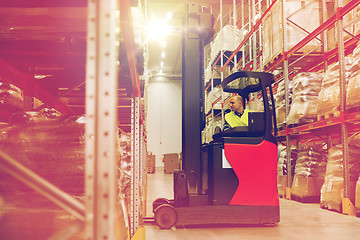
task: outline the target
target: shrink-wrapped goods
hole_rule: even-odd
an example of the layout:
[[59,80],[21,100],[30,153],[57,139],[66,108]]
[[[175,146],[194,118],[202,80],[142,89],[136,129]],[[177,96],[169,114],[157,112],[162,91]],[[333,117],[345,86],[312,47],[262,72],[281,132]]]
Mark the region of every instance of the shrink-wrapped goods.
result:
[[355,73],[350,77],[347,88],[346,102],[346,106],[348,109],[355,108],[360,106],[360,97],[359,99],[360,93],[360,71],[359,71]]
[[292,195],[302,198],[312,198],[312,200],[318,201],[320,197],[320,190],[323,183],[325,173],[326,165],[326,151],[322,145],[315,145],[313,146],[306,146],[301,148],[298,153],[296,162],[294,179],[291,190]]
[[[204,84],[208,84],[211,79],[221,79],[221,66],[219,65],[214,66],[212,70],[212,66],[210,64],[205,68],[204,73]],[[223,79],[230,75],[231,74],[231,70],[229,65],[227,65],[223,70]]]
[[[277,184],[278,192],[280,196],[284,196],[285,195],[285,191],[287,187],[287,180],[288,176],[287,165],[287,156],[286,147],[280,144],[278,146],[279,153],[279,157],[277,169],[277,176],[278,182]],[[290,156],[291,166],[291,174],[293,177],[295,168],[297,155],[297,150],[295,146],[291,146],[290,153],[291,151],[291,158]]]
[[355,206],[356,208],[360,208],[360,175],[356,183],[355,198]]
[[[284,123],[285,123],[286,117],[285,93],[285,83],[284,81],[280,81],[276,92],[274,95],[275,104],[276,110],[276,120],[278,125]],[[293,85],[292,80],[289,80],[289,87],[288,85],[289,93],[289,103],[290,105],[292,101],[292,97]]]
[[304,72],[296,75],[293,80],[293,91],[291,107],[287,119],[287,124],[294,124],[305,123],[314,121],[317,117],[317,113],[318,95],[320,91],[321,84],[322,78],[322,74],[318,73],[310,72]]
[[309,177],[324,177],[326,169],[326,156],[327,158],[326,150],[320,145],[313,145],[315,146],[303,147],[298,151],[295,169],[295,174],[302,176]]
[[221,98],[223,95],[224,99],[226,99],[232,94],[227,92],[222,92],[222,88],[220,86],[216,86],[206,94],[206,101],[205,112],[208,113],[209,113],[212,108],[214,109],[218,109],[218,110],[222,108],[222,103]]
[[217,130],[222,129],[223,129],[222,124],[222,120],[221,116],[215,116],[212,123],[212,120],[209,120],[206,125],[202,132],[202,143],[208,143],[212,141],[213,141],[213,136]]
[[[0,150],[7,154],[42,177],[75,197],[81,198],[84,193],[84,122],[81,118],[75,119],[61,119],[47,113],[32,113],[17,113],[12,119],[12,124],[6,128],[2,128],[0,134]],[[1,177],[0,188],[6,198],[15,204],[19,202],[23,206],[29,206],[40,207],[53,206],[50,202],[23,184],[16,181],[10,176],[2,172]]]
[[[326,169],[326,173],[324,183],[321,189],[321,201],[320,203],[321,207],[341,212],[342,206],[342,199],[344,196],[344,181],[343,156],[342,145],[336,145],[329,149],[328,161]],[[350,188],[349,195],[350,200],[354,202],[355,198],[355,192],[356,182],[359,176],[360,170],[360,133],[354,135],[349,138],[349,171],[350,175],[349,190]]]
[[17,110],[19,110],[23,109],[23,100],[22,91],[18,88],[10,83],[0,82],[0,104],[2,105],[6,105],[13,108]]
[[346,105],[347,109],[349,109],[356,108],[360,106],[360,98],[358,97],[360,94],[360,44],[358,44],[356,48],[353,51],[352,59],[353,57],[353,59],[350,71],[350,75],[352,76],[349,77],[348,84],[346,90]]
[[[339,61],[328,68],[322,81],[321,90],[319,94],[318,103],[317,113],[318,119],[320,119],[325,116],[335,116],[339,114],[340,98],[340,80],[339,78],[340,74],[339,65]],[[353,58],[349,57],[345,57],[345,78],[347,83],[351,74],[350,70],[353,62]]]
[[226,51],[233,51],[237,48],[243,37],[240,30],[236,28],[234,31],[234,26],[230,25],[225,25],[216,35],[213,42],[212,41],[211,50],[211,57],[212,61],[211,62],[215,61],[217,57],[221,50]]
[[[273,61],[282,54],[292,48],[308,35],[308,33],[313,31],[320,26],[320,10],[319,2],[310,0],[302,1],[295,1],[287,0],[285,1],[277,1],[268,13],[264,16],[263,23],[263,60],[265,65]],[[307,52],[311,51],[320,52],[321,42],[317,39],[313,39],[299,50],[299,52]],[[287,41],[285,46],[283,39],[283,19],[288,19],[285,24],[287,24],[286,30]]]

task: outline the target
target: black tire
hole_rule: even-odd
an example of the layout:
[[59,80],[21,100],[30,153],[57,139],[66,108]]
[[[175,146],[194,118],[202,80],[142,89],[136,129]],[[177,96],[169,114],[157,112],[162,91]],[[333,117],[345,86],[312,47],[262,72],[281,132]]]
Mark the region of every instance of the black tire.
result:
[[164,205],[160,205],[155,211],[154,216],[155,223],[162,229],[169,229],[176,225],[177,221],[177,215],[176,211],[174,207],[168,204],[162,204]]
[[167,204],[171,205],[169,200],[165,198],[160,198],[156,199],[153,203],[153,213],[155,213],[155,211],[160,205]]

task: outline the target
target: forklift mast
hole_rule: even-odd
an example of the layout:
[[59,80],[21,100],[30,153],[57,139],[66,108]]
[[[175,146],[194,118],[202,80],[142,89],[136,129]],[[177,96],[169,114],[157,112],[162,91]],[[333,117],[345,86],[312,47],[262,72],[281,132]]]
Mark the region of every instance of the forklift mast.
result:
[[182,161],[182,168],[186,175],[189,186],[189,193],[200,194],[201,190],[201,175],[201,134],[204,124],[204,117],[202,109],[202,104],[203,82],[202,78],[203,74],[203,51],[205,43],[213,33],[212,25],[213,19],[211,13],[203,12],[198,3],[187,2],[186,7],[186,13],[183,22],[182,49]]

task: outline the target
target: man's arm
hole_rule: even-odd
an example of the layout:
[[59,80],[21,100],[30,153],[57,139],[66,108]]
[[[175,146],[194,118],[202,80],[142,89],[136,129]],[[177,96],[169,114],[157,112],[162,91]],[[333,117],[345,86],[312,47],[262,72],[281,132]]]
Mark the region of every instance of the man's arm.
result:
[[225,120],[223,127],[223,131],[227,130],[231,128],[227,121]]

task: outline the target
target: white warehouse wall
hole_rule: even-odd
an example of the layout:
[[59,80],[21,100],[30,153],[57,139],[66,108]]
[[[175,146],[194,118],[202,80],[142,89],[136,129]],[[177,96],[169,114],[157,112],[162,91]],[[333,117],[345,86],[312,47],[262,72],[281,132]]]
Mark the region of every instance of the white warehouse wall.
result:
[[147,117],[146,121],[147,133],[147,151],[150,152],[156,156],[155,166],[159,167],[163,166],[162,158],[165,153],[180,153],[182,148],[181,146],[182,138],[182,84],[181,79],[169,79],[165,77],[155,77],[149,80],[147,88]]

